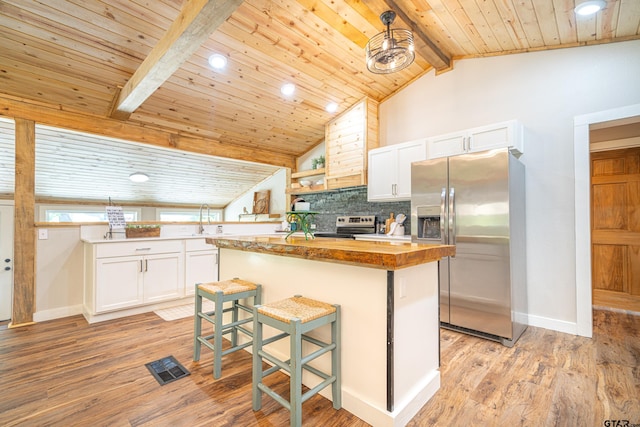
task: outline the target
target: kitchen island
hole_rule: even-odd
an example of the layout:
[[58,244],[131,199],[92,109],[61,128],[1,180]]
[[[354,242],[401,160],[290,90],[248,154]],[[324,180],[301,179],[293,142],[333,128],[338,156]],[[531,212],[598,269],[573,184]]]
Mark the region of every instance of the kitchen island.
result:
[[[369,242],[346,239],[290,237],[286,239],[279,237],[240,237],[208,238],[207,242],[218,247],[220,256],[219,271],[221,280],[239,277],[262,284],[264,303],[287,298],[297,294],[342,306],[342,402],[345,409],[374,426],[403,426],[410,420],[440,387],[439,358],[438,275],[438,259],[455,254],[454,246],[388,242]],[[275,343],[271,348],[280,356],[288,355],[287,343]],[[312,388],[321,381],[306,371],[303,383]],[[312,334],[323,340],[329,340],[329,328],[319,328]],[[318,358],[320,369],[329,369],[329,356]],[[265,336],[273,335],[275,331],[265,328]],[[330,399],[330,393],[326,390],[321,394]]]

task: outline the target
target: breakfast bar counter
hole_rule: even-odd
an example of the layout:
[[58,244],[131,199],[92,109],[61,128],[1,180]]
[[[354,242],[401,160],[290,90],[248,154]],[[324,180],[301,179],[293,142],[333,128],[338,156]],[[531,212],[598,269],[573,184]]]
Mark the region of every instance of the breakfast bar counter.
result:
[[436,261],[443,257],[455,255],[455,247],[448,245],[437,245],[415,244],[408,242],[370,241],[358,241],[350,239],[328,238],[305,239],[304,237],[292,236],[287,238],[277,237],[251,236],[239,236],[234,238],[215,238],[207,239],[208,243],[214,244],[219,248],[223,248],[309,259],[317,261],[324,261],[356,265],[387,270],[396,270],[425,263]]
[[[263,285],[262,302],[267,303],[299,295],[342,306],[342,407],[372,425],[393,427],[405,425],[440,387],[439,359],[438,259],[455,254],[454,246],[326,238],[307,239],[303,237],[231,236],[210,237],[206,241],[219,249],[219,276],[221,280],[239,277]],[[289,349],[286,343],[274,343],[273,353],[286,359]],[[321,380],[305,370],[302,383],[313,388]],[[323,327],[312,332],[320,340],[329,340],[330,329]],[[329,354],[317,359],[319,369],[329,369]],[[326,389],[321,395],[331,399],[331,394]],[[265,337],[276,333],[265,328]]]

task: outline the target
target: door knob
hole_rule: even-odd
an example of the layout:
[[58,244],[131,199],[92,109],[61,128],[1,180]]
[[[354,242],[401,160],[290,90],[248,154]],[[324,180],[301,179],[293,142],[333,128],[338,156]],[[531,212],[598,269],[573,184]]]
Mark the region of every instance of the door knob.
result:
[[6,271],[12,270],[11,269],[11,267],[8,267],[8,266],[3,269]]
[[11,260],[12,259],[6,258],[4,261],[7,263],[9,263]]

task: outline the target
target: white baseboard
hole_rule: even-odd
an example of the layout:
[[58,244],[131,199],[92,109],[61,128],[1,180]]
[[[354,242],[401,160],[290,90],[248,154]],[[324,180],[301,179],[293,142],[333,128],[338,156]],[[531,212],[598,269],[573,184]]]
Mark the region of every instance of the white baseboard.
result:
[[574,335],[578,335],[578,330],[576,322],[571,322],[548,318],[529,314],[528,317],[528,323],[530,326],[539,327],[560,332]]
[[82,314],[83,305],[79,303],[79,305],[63,307],[34,312],[33,317],[35,322],[40,322],[62,318]]
[[367,423],[377,427],[401,427],[406,425],[434,395],[440,389],[440,370],[434,370],[417,385],[411,395],[414,397],[404,402],[396,402],[395,407],[393,412],[389,412],[370,403],[351,393],[343,388],[342,393],[342,405],[344,409],[350,412]]
[[190,296],[179,299],[153,304],[135,307],[96,315],[92,315],[87,312],[82,304],[39,311],[34,313],[34,322],[40,322],[62,318],[82,314],[89,323],[113,319],[148,312],[179,305],[187,304],[194,301],[193,296]]
[[393,413],[393,426],[398,427],[405,426],[435,394],[439,390],[441,383],[440,371],[437,369],[430,372],[428,376],[424,378],[422,382],[415,386],[416,393],[409,393],[415,396],[409,402],[396,402],[395,409]]
[[191,303],[194,301],[194,297],[190,296],[174,300],[140,306],[97,314],[93,314],[83,308],[82,313],[87,321],[90,324],[102,321],[111,320],[118,318],[130,316],[176,306]]

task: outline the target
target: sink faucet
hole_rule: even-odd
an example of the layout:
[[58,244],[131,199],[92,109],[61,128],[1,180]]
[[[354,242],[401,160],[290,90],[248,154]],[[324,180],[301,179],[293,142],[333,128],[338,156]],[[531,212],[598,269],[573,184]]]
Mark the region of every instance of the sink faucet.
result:
[[207,220],[209,225],[211,224],[210,215],[210,208],[208,204],[203,204],[200,206],[199,217],[199,225],[198,234],[203,234],[204,230],[203,223],[203,219],[202,215],[203,209],[205,206],[207,209]]

